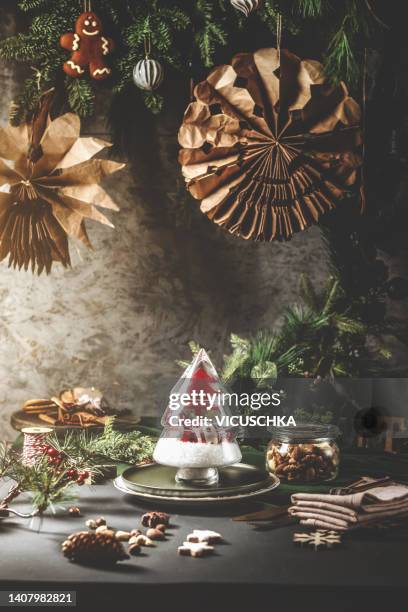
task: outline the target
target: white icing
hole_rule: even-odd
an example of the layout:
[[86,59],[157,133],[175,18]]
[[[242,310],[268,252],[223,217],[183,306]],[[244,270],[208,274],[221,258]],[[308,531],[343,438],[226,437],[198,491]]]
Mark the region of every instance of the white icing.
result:
[[220,541],[224,539],[221,534],[217,532],[210,530],[202,530],[194,529],[192,533],[187,536],[187,542],[197,542],[202,543],[209,542],[213,540]]
[[79,49],[79,45],[80,37],[79,35],[75,33],[74,36],[74,38],[72,46],[72,50],[75,51]]
[[75,64],[72,60],[68,60],[67,62],[70,67],[78,72],[78,74],[83,74],[84,72],[84,71],[79,65]]
[[102,43],[102,47],[103,55],[107,55],[109,52],[109,42],[105,37],[101,37]]
[[110,69],[106,67],[102,68],[98,68],[93,71],[93,76],[105,74],[110,74]]
[[198,555],[202,552],[210,552],[214,550],[214,546],[210,546],[206,543],[197,543],[187,542],[188,541],[184,542],[182,546],[179,546],[178,550],[180,551],[189,550],[190,552],[193,556]]

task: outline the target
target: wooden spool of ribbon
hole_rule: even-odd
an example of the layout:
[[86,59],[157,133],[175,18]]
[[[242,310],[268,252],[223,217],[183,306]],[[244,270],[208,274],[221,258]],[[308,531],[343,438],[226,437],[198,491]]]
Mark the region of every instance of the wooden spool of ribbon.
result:
[[32,466],[43,457],[46,446],[46,438],[53,430],[47,427],[28,427],[21,430],[24,435],[22,458],[23,465],[28,466]]

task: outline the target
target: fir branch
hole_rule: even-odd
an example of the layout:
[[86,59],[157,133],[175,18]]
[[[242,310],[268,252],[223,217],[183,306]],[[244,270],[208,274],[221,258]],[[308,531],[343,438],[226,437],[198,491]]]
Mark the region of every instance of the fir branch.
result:
[[47,508],[55,503],[61,503],[69,500],[73,498],[72,492],[74,483],[67,478],[67,469],[56,470],[48,465],[46,456],[39,460],[32,466],[27,466],[22,463],[20,456],[11,450],[10,455],[11,461],[6,473],[3,477],[10,479],[16,483],[9,491],[8,495],[4,498],[2,503],[7,505],[18,495],[22,493],[29,493],[32,499],[32,503],[33,507],[32,514],[42,514]]
[[85,117],[90,115],[93,113],[95,100],[95,94],[89,82],[81,79],[74,79],[66,78],[66,86],[68,95],[68,99],[71,109],[77,113],[81,117]]
[[355,319],[350,318],[344,315],[337,314],[332,317],[332,322],[340,332],[348,334],[365,335],[367,332],[367,326],[363,323]]
[[280,377],[291,376],[311,376],[321,377],[370,375],[370,356],[366,347],[366,338],[371,329],[363,322],[360,315],[360,300],[352,301],[345,299],[345,294],[339,280],[333,276],[329,277],[323,291],[317,291],[307,276],[302,275],[300,279],[300,291],[305,304],[296,303],[287,308],[284,314],[282,326],[279,331],[263,331],[248,339],[232,334],[230,340],[232,352],[225,356],[221,377],[226,382],[233,386],[241,381],[251,381],[258,388],[272,384]]
[[299,281],[299,290],[300,296],[309,308],[316,311],[318,308],[318,300],[317,295],[311,282],[310,278],[307,274],[301,273]]
[[152,92],[148,92],[143,94],[145,103],[148,109],[154,114],[158,114],[163,109],[164,99],[162,95]]
[[[246,20],[230,7],[230,2],[203,0],[188,3],[183,0],[161,0],[133,2],[126,0],[99,0],[97,9],[107,33],[117,41],[117,49],[109,59],[113,69],[111,84],[115,96],[132,80],[133,67],[144,55],[144,39],[149,34],[153,44],[153,55],[163,64],[190,74],[192,57],[197,71],[216,63],[223,46],[245,35]],[[62,63],[68,54],[59,47],[59,38],[63,33],[72,31],[80,10],[78,4],[69,0],[20,0],[18,6],[31,21],[28,31],[5,39],[0,44],[0,56],[8,61],[15,60],[35,67],[42,75],[41,92],[52,86],[64,89],[70,108],[84,116],[93,113],[93,93],[99,86],[86,77],[80,80],[60,79]],[[282,13],[285,30],[297,33],[307,19],[324,27],[329,13],[333,33],[327,28],[328,48],[326,59],[326,69],[331,78],[336,81],[346,78],[355,82],[361,72],[360,59],[361,50],[370,38],[374,28],[379,22],[368,0],[348,0],[330,5],[330,14],[322,0],[296,0],[285,3],[272,0],[264,0],[251,18],[275,35],[278,11]],[[23,120],[28,116],[33,105],[26,86],[19,96],[13,118],[15,122]],[[147,106],[154,112],[159,112],[163,105],[161,96],[144,96]]]
[[154,442],[151,437],[142,435],[139,431],[121,432],[114,429],[115,416],[108,417],[102,434],[94,434],[84,430],[78,432],[72,431],[67,433],[62,441],[55,436],[50,438],[51,445],[67,455],[70,459],[72,466],[80,468],[86,466],[95,472],[95,468],[100,469],[105,465],[120,462],[133,464],[146,462],[151,459],[154,448]]
[[27,12],[28,11],[37,9],[46,6],[47,2],[47,0],[21,0],[18,4],[19,8],[23,11]]
[[325,315],[329,314],[332,310],[339,295],[340,289],[340,285],[339,280],[330,277],[328,281],[322,314]]
[[297,12],[301,14],[305,18],[317,18],[322,16],[325,10],[325,6],[323,0],[297,0],[296,6]]
[[347,19],[340,28],[334,35],[329,45],[325,60],[325,72],[332,81],[336,83],[342,79],[346,80],[353,85],[356,85],[360,73],[359,66],[353,47],[353,37],[346,27]]
[[12,125],[18,125],[35,111],[41,96],[41,91],[39,88],[38,77],[34,76],[30,78],[27,78],[19,95],[11,102],[9,114],[9,118]]

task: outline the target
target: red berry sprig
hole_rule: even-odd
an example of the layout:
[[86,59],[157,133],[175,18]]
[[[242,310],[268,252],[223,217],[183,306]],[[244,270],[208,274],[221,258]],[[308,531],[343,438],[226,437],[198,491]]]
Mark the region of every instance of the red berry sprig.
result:
[[[65,453],[58,450],[51,446],[47,446],[45,449],[45,452],[48,457],[48,464],[55,467],[55,472],[58,474],[62,474],[64,471],[60,466],[67,457]],[[85,470],[80,472],[75,467],[67,469],[64,476],[68,481],[75,482],[79,485],[83,485],[90,475],[89,471]]]
[[80,486],[83,485],[90,475],[90,473],[86,470],[80,472],[75,468],[71,468],[66,471],[65,475],[68,481],[75,482]]
[[48,464],[58,467],[66,457],[65,453],[61,452],[58,451],[58,450],[51,446],[46,446],[45,451],[48,457]]
[[79,474],[78,475],[76,481],[78,485],[82,485],[85,484],[86,479],[89,478],[89,474],[90,475],[88,471],[84,471]]

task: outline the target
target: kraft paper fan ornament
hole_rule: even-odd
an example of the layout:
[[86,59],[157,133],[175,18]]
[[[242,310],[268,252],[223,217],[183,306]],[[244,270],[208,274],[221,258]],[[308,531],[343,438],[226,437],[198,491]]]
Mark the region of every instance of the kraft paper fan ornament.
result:
[[294,232],[301,231],[318,221],[322,214],[333,209],[358,181],[360,173],[362,137],[359,106],[349,95],[345,84],[332,85],[326,81],[321,64],[312,60],[302,60],[288,51],[269,48],[236,55],[230,64],[215,68],[206,79],[195,87],[195,100],[187,108],[179,134],[179,142],[182,147],[179,158],[189,191],[197,199],[201,200],[201,210],[215,223],[232,234],[248,239],[263,241],[290,239]]
[[94,159],[93,156],[111,144],[102,140],[91,137],[80,137],[80,118],[71,112],[52,120],[49,115],[50,97],[44,96],[39,111],[30,124],[0,129],[0,262],[9,256],[9,266],[27,269],[31,267],[32,271],[49,273],[53,262],[59,262],[65,267],[70,266],[68,236],[76,237],[89,247],[91,246],[85,226],[85,219],[91,219],[113,227],[109,220],[98,210],[97,206],[114,210],[119,209],[98,183],[106,176],[122,168],[124,164],[106,160]]

